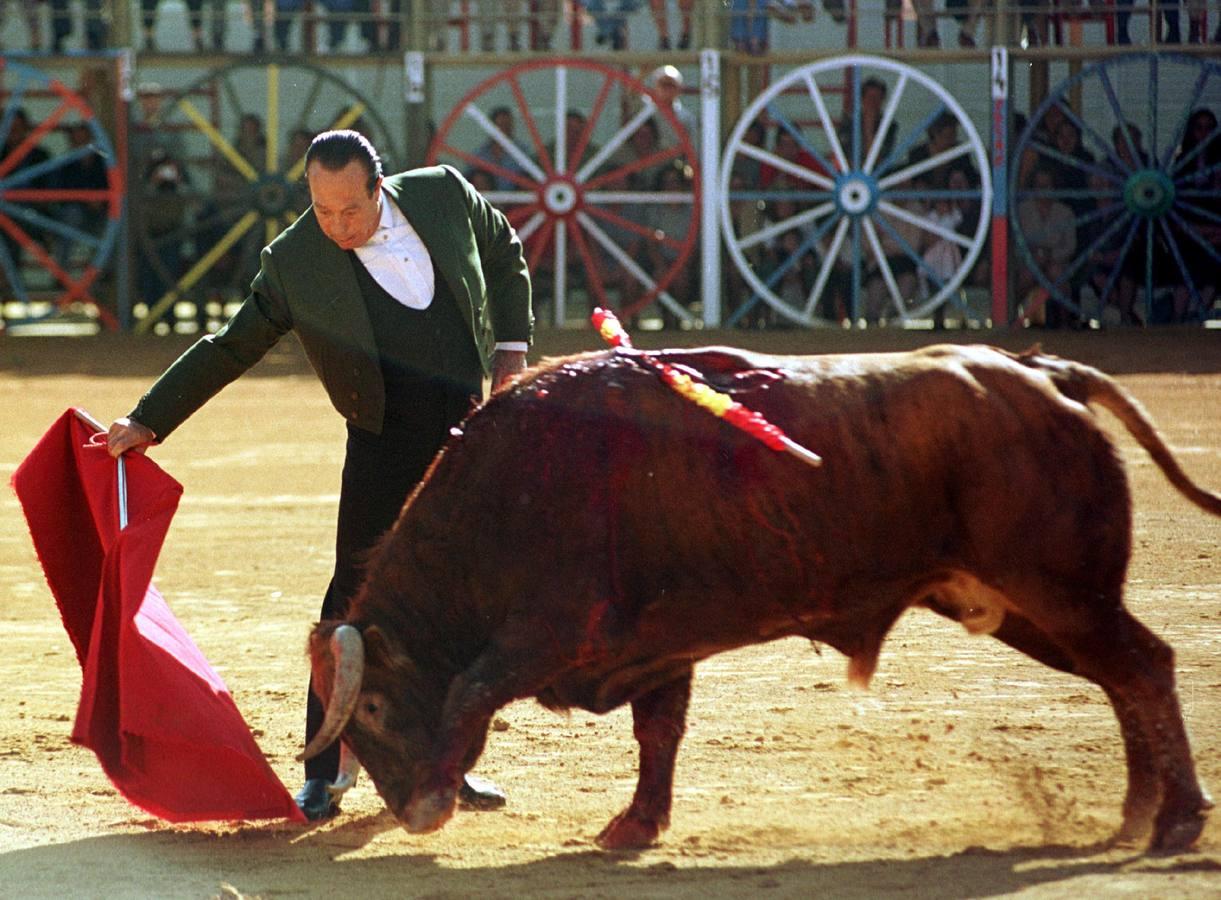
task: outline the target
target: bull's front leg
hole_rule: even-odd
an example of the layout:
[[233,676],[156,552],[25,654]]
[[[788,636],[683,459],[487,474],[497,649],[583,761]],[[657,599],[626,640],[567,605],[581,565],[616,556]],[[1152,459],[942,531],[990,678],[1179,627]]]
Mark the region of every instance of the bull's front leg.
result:
[[669,826],[674,768],[678,747],[685,730],[685,721],[691,686],[692,670],[688,670],[686,674],[632,701],[634,733],[640,748],[638,783],[631,804],[610,822],[597,837],[597,843],[604,848],[616,850],[641,848],[653,844],[661,832]]

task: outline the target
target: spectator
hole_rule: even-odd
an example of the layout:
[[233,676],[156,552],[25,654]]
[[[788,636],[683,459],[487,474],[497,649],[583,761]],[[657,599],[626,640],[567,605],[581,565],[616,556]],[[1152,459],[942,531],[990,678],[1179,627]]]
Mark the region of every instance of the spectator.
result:
[[534,10],[538,13],[523,14],[523,0],[490,0],[480,10],[481,49],[485,52],[492,52],[495,48],[496,27],[499,21],[505,23],[509,51],[516,52],[526,46],[521,39],[521,27],[526,25],[528,39],[533,31],[537,40],[527,40],[532,49],[550,51],[552,36],[559,19],[559,0],[534,0]]
[[[1072,208],[1048,195],[1057,188],[1054,172],[1047,166],[1037,166],[1032,175],[1031,188],[1035,195],[1019,202],[1017,212],[1019,226],[1025,239],[1031,262],[1052,284],[1059,284],[1076,251],[1077,226]],[[1016,281],[1016,295],[1020,298],[1031,296],[1036,298],[1028,302],[1027,312],[1031,320],[1037,322],[1040,317],[1037,307],[1047,301],[1047,290],[1038,287],[1035,272],[1029,265],[1018,266]],[[1058,303],[1042,309],[1042,317],[1048,326],[1059,325],[1064,318],[1063,309]]]
[[[640,222],[653,233],[651,239],[639,239],[631,254],[635,258],[644,260],[644,268],[655,280],[659,280],[673,269],[692,223],[691,203],[675,199],[661,201],[645,205]],[[661,170],[653,187],[659,194],[690,193],[690,187],[680,166],[668,165]],[[674,271],[666,290],[682,304],[693,298],[693,268],[689,260]],[[661,310],[665,327],[677,327],[679,323],[673,313],[663,306]]]
[[[799,139],[801,132],[796,124],[777,124],[774,139],[773,154],[795,165],[819,174],[827,175],[825,169]],[[760,166],[759,179],[759,187],[766,190],[783,175],[785,180],[781,183],[797,189],[808,189],[808,183],[794,175],[784,171],[770,163],[765,162]]]
[[957,41],[960,48],[976,48],[975,33],[977,24],[982,12],[990,5],[984,0],[945,0],[945,7],[947,11],[953,11],[953,15],[959,26]]
[[[939,261],[935,252],[925,250],[929,232],[902,218],[885,215],[885,221],[888,226],[876,228],[881,248],[901,300],[909,300],[916,295],[918,285],[923,288],[926,276],[922,270],[917,274],[917,258],[924,249],[926,262],[935,267]],[[871,322],[887,317],[888,310],[893,310],[897,316],[902,310],[894,309],[894,301],[876,256],[871,250],[866,250],[863,277],[863,316]],[[896,199],[895,205],[916,216],[923,218],[933,218],[920,200],[914,198]],[[958,247],[951,245],[956,252]]]
[[153,150],[139,182],[142,199],[140,206],[142,245],[138,261],[137,284],[140,300],[152,307],[176,282],[182,269],[183,253],[183,230],[186,208],[183,196],[191,184],[185,166],[179,158],[169,156],[161,146]]
[[[764,227],[764,203],[752,197],[740,196],[757,188],[756,180],[749,179],[736,165],[730,176],[729,214],[733,224],[733,233],[739,242],[743,242]],[[731,318],[736,317],[740,327],[761,328],[770,323],[771,306],[757,300],[752,307],[743,313],[738,313],[744,304],[751,301],[753,294],[752,290],[736,267],[730,266],[727,270],[727,308]],[[766,250],[764,242],[756,242],[744,245],[740,248],[748,266],[757,273],[762,273]]]
[[[959,146],[958,121],[951,112],[942,112],[928,128],[926,142],[913,148],[909,154],[907,164],[912,166],[951,150]],[[962,172],[969,187],[974,188],[980,185],[980,176],[965,153],[948,160],[921,174],[933,189],[946,189],[951,172],[958,170]]]
[[[204,41],[203,14],[204,0],[186,0],[193,48],[197,53],[209,48]],[[218,51],[224,49],[225,15],[225,0],[207,0],[211,11],[210,49]],[[140,0],[141,22],[145,50],[156,50],[155,29],[159,0]]]
[[356,0],[355,12],[362,17],[360,28],[361,36],[365,39],[369,52],[375,53],[388,51],[393,53],[401,48],[402,15],[401,0],[382,0],[380,8],[380,17],[375,17],[372,0]]
[[565,117],[565,160],[559,160],[556,155],[558,147],[555,141],[546,144],[547,155],[555,169],[560,172],[574,173],[579,170],[581,162],[591,158],[597,154],[600,148],[587,133],[588,127],[588,120],[585,114],[576,109],[569,109]]
[[627,17],[641,7],[643,0],[581,0],[582,6],[593,17],[595,25],[595,44],[608,46],[615,51],[625,49],[627,45]]
[[[650,0],[650,10],[656,26],[658,35],[658,49],[663,50],[669,50],[673,46],[668,25],[667,6],[667,0]],[[681,19],[681,32],[677,42],[677,49],[689,49],[691,44],[693,0],[676,0]]]
[[[853,138],[855,125],[852,110],[848,108],[836,132],[850,169],[863,167],[876,140],[888,89],[885,82],[875,77],[868,77],[860,85],[860,134],[861,142],[859,150],[854,152]],[[874,170],[887,160],[895,144],[897,128],[893,118],[874,159]]]
[[[19,0],[25,19],[27,27],[29,49],[37,52],[42,50],[43,44],[43,38],[40,18],[38,14],[38,0]],[[9,4],[8,0],[0,0],[0,26],[8,18],[7,11]],[[67,0],[59,0],[59,2],[66,4]],[[59,52],[59,47],[55,46],[55,52]]]
[[[1217,261],[1221,244],[1221,167],[1221,136],[1216,115],[1209,108],[1198,108],[1189,116],[1181,143],[1176,153],[1174,167],[1177,179],[1187,187],[1201,194],[1192,197],[1191,205],[1197,209],[1184,209],[1182,221],[1174,223],[1175,239],[1183,259],[1184,277],[1174,288],[1172,318],[1178,322],[1205,315],[1217,297],[1220,266]],[[1192,310],[1192,301],[1198,301],[1198,306]]]
[[[85,0],[83,12],[84,34],[84,48],[88,50],[97,50],[105,48],[108,37],[108,13],[103,7],[104,0]],[[64,50],[64,41],[71,35],[73,28],[72,18],[69,0],[50,0],[50,18],[53,52],[61,54]],[[25,0],[27,6],[33,5],[29,0]]]
[[[299,164],[303,163],[306,152],[314,136],[314,132],[306,128],[295,128],[291,134],[282,161],[281,170],[287,177]],[[303,167],[301,173],[293,180],[289,182],[290,201],[289,215],[296,218],[311,205]]]
[[[490,136],[475,152],[474,156],[486,165],[475,167],[475,171],[484,171],[491,177],[493,185],[492,189],[502,191],[520,189],[523,185],[516,179],[525,178],[525,173],[517,159],[496,139]],[[492,124],[508,142],[517,146],[514,141],[515,120],[511,109],[507,106],[498,106],[492,110],[488,118]]]
[[769,10],[772,6],[772,0],[731,0],[729,36],[732,48],[740,52],[757,55],[767,52],[770,43],[769,32]]
[[[682,75],[679,69],[672,65],[663,65],[653,70],[648,79],[659,109],[668,108],[688,135],[693,147],[698,146],[699,131],[695,115],[684,105],[681,99],[684,84]],[[679,136],[664,115],[655,114],[654,119],[659,127],[659,147],[669,148],[679,144]]]
[[622,189],[635,191],[651,189],[656,182],[666,162],[654,162],[643,167],[637,166],[639,162],[656,154],[661,150],[658,123],[653,117],[645,120],[611,156],[608,166],[609,170],[614,171],[636,166],[612,187],[608,185],[608,189]]
[[186,154],[181,133],[168,127],[161,119],[161,107],[166,93],[158,83],[149,82],[140,85],[137,90],[138,103],[142,115],[132,126],[130,131],[131,169],[137,178],[142,176],[155,152],[159,149],[162,156],[178,160],[184,159]]
[[[63,165],[59,170],[59,188],[71,191],[92,191],[108,189],[108,180],[105,159],[95,148],[90,147],[92,135],[87,125],[82,122],[67,125],[66,132],[69,153],[88,150],[78,158]],[[106,203],[102,200],[71,200],[60,203],[55,216],[59,222],[86,235],[95,235],[101,231],[105,221]],[[57,235],[54,258],[63,269],[69,270],[77,241],[67,235]]]

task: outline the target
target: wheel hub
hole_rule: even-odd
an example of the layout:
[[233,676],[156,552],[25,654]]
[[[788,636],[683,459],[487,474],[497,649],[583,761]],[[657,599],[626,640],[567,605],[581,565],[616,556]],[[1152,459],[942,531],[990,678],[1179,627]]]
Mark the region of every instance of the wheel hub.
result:
[[574,183],[566,179],[554,179],[544,184],[541,191],[541,203],[550,214],[557,216],[565,216],[569,214],[577,207],[580,197],[579,191]]
[[850,172],[837,177],[835,195],[837,205],[841,212],[853,216],[860,216],[872,210],[877,200],[877,183],[869,176],[861,172]]
[[268,174],[261,177],[254,185],[254,205],[257,211],[264,217],[277,217],[288,211],[291,195],[287,182],[279,174]]
[[1175,200],[1175,188],[1172,180],[1164,173],[1156,169],[1143,169],[1130,176],[1124,186],[1123,197],[1126,206],[1133,213],[1149,218],[1156,218],[1165,214],[1172,206]]

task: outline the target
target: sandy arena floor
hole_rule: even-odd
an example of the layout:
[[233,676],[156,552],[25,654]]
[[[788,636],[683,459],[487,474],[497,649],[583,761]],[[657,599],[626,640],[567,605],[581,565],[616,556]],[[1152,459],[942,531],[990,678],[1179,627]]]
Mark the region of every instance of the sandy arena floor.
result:
[[[0,613],[8,644],[0,662],[0,844],[0,895],[15,897],[634,897],[1055,897],[1221,898],[1221,813],[1215,814],[1195,853],[1160,858],[1103,845],[1119,823],[1125,773],[1116,723],[1101,691],[926,614],[910,613],[891,635],[869,693],[846,687],[844,658],[795,639],[720,656],[700,665],[677,776],[673,826],[654,850],[622,857],[599,852],[591,840],[631,796],[637,759],[629,714],[555,716],[528,702],[503,709],[478,770],[508,790],[511,804],[503,813],[462,813],[437,835],[414,837],[398,828],[366,780],[347,796],[342,817],[316,827],[257,822],[172,826],[155,820],[117,795],[91,753],[69,743],[81,674],[36,561],[15,497],[0,492]],[[343,427],[291,341],[222,394],[153,454],[186,489],[155,578],[172,609],[223,676],[279,777],[296,790],[306,663],[302,650],[330,571]],[[1221,791],[1221,520],[1208,517],[1173,491],[1141,449],[1107,416],[1128,463],[1135,497],[1135,552],[1129,575],[1129,607],[1176,648],[1181,697],[1203,781]],[[1190,473],[1213,490],[1221,489],[1221,332],[1193,330],[1148,333],[949,335],[1021,348],[1040,338],[1046,350],[1092,363],[1114,374],[1149,408]],[[5,480],[46,428],[68,406],[81,405],[106,422],[124,412],[185,343],[114,337],[79,340],[0,338],[0,472]],[[916,346],[932,334],[739,333],[683,334],[684,343],[729,343],[782,352],[834,352]],[[544,353],[598,346],[593,332],[543,334]],[[645,347],[675,341],[637,335]]]

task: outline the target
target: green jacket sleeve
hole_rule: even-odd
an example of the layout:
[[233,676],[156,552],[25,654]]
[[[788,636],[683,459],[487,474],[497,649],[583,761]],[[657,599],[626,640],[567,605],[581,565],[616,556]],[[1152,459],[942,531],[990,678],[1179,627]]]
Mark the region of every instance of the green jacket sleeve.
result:
[[160,442],[224,387],[248,370],[293,326],[269,250],[263,249],[261,270],[253,281],[251,292],[234,316],[216,333],[202,338],[185,351],[157,380],[130,413],[130,417],[150,428]]
[[464,177],[451,169],[463,189],[471,225],[479,251],[488,295],[489,312],[496,341],[531,341],[533,334],[533,318],[531,306],[531,283],[521,241],[506,217],[486,200]]

